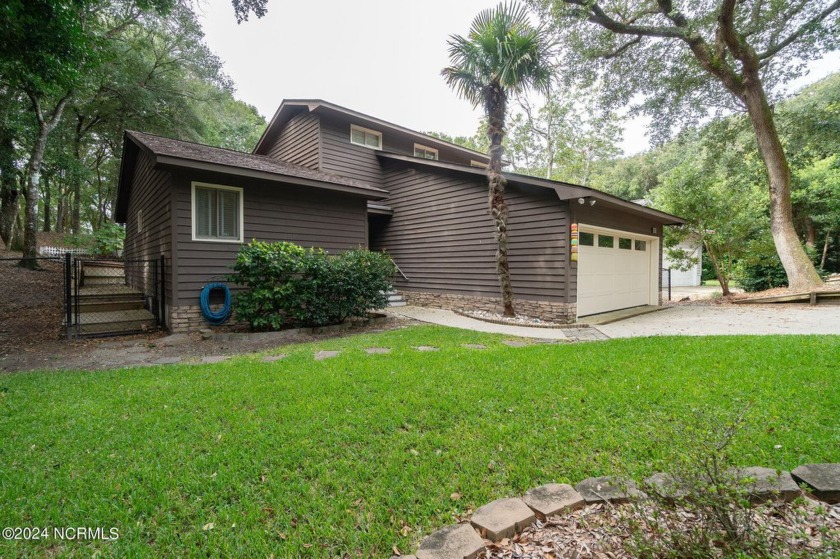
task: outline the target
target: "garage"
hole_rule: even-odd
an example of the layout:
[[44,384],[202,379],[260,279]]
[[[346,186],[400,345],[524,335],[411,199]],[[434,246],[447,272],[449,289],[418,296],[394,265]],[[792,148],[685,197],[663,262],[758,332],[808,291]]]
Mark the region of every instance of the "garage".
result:
[[579,239],[577,285],[577,316],[585,316],[627,308],[658,303],[658,255],[659,251],[658,238],[625,231],[582,225],[579,225]]

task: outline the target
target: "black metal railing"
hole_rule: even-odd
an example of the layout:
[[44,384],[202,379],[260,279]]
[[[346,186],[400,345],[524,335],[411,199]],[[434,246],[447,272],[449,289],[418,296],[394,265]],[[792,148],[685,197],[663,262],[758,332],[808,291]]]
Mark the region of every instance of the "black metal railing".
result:
[[67,337],[124,335],[152,331],[164,326],[164,274],[165,261],[162,256],[158,259],[127,259],[107,257],[79,257],[67,253],[64,258],[65,312]]

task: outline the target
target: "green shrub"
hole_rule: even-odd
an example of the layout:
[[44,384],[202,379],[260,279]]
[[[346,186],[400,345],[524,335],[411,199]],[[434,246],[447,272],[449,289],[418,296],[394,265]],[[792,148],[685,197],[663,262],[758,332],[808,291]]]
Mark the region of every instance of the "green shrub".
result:
[[93,250],[97,255],[106,256],[119,255],[123,249],[125,235],[125,231],[124,227],[116,223],[105,223],[93,234],[94,242]]
[[248,322],[255,330],[275,330],[287,326],[319,326],[339,323],[352,316],[362,316],[371,309],[384,307],[387,302],[386,294],[395,271],[393,262],[386,254],[358,249],[331,256],[320,249],[307,249],[289,242],[267,243],[255,240],[240,250],[230,281],[247,288],[235,296],[233,307],[237,317]]
[[[737,263],[733,276],[737,283],[747,292],[755,292],[780,287],[788,287],[787,276],[779,258],[771,237],[755,240],[750,243],[751,248],[748,254]],[[817,266],[819,262],[818,256],[814,250],[805,246],[806,253]],[[818,267],[817,272],[824,275]]]

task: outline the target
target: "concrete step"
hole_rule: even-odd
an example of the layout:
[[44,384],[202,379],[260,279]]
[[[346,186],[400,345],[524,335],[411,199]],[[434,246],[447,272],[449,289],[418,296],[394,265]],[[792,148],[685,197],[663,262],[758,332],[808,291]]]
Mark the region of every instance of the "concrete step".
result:
[[144,300],[138,297],[130,297],[132,298],[100,300],[82,299],[79,300],[78,309],[80,313],[108,312],[130,310],[144,310]]
[[83,273],[85,277],[125,277],[125,272],[124,268],[100,267],[93,267],[85,266]]
[[119,296],[131,296],[139,298],[141,296],[141,292],[135,288],[124,285],[95,285],[91,286],[83,286],[79,288],[79,295],[80,299],[91,298],[116,298]]
[[150,311],[144,309],[118,310],[98,312],[79,313],[79,327],[81,334],[97,334],[134,332],[154,329],[156,324],[154,316]]
[[387,306],[390,307],[399,307],[406,306],[407,302],[403,300],[399,301],[395,301],[389,302]]
[[122,276],[90,276],[86,275],[82,281],[82,285],[87,287],[94,286],[98,286],[125,285],[125,278]]

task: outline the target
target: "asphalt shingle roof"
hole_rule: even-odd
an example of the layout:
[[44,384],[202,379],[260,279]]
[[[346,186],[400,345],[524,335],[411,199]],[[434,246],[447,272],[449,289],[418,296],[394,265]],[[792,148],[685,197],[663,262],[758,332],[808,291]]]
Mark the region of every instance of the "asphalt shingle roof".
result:
[[386,192],[367,183],[353,179],[319,171],[266,156],[247,153],[153,135],[135,131],[127,131],[126,134],[156,155],[170,157],[231,167],[234,173],[236,168],[253,170],[267,173],[340,185],[363,189],[378,193]]

